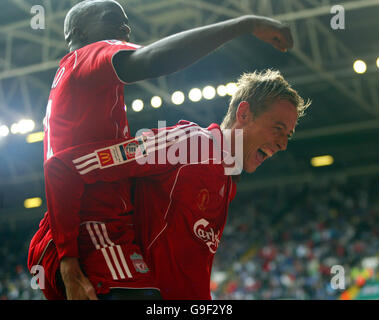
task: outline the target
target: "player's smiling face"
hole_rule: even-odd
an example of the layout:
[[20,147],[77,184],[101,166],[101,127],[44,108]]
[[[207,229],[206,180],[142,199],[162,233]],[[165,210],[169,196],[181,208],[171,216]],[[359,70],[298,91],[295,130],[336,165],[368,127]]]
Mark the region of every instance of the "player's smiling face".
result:
[[249,108],[249,102],[242,102],[239,107],[243,108],[237,111],[237,121],[242,122],[238,127],[243,129],[243,169],[249,173],[254,172],[264,161],[272,156],[277,152],[282,150],[286,150],[289,139],[293,133],[298,119],[296,108],[291,102],[284,100],[277,100],[265,111],[257,117],[253,117],[253,115]]

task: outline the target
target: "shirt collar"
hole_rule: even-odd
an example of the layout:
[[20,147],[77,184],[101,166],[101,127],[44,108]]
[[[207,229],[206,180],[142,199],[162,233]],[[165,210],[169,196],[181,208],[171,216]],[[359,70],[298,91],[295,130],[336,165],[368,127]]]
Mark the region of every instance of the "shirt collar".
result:
[[213,140],[219,150],[222,150],[222,157],[221,161],[224,168],[225,175],[240,175],[242,170],[241,165],[237,165],[233,156],[231,152],[231,136],[230,131],[222,131],[219,125],[215,123],[213,123],[206,129],[210,131],[213,137]]

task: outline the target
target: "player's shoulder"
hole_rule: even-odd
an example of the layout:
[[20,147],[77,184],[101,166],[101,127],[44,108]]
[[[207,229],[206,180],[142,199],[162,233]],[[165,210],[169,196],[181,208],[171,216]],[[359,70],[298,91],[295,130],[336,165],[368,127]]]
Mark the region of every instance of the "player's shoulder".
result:
[[183,127],[183,128],[185,127],[200,128],[200,127],[197,123],[186,120],[179,120],[175,126],[176,127]]
[[196,123],[191,121],[185,120],[180,120],[175,126],[175,127],[188,128],[186,127],[198,130],[206,130],[210,131],[214,129],[217,127],[219,128],[217,124],[211,124],[211,125],[207,127],[203,127]]
[[88,48],[86,49],[99,48],[108,48],[117,47],[123,49],[133,50],[138,49],[141,47],[140,45],[124,41],[111,39],[112,40],[103,40],[92,43],[86,46]]
[[207,128],[201,126],[194,122],[193,122],[186,120],[180,120],[176,125],[171,128],[173,128],[185,130],[185,131],[194,133],[203,134],[210,137],[211,135],[211,131]]
[[143,135],[151,137],[156,136],[162,137],[165,135],[168,137],[176,137],[180,136],[181,137],[180,141],[187,140],[196,136],[198,136],[202,138],[206,138],[210,140],[214,140],[214,127],[210,126],[206,128],[200,126],[197,123],[185,120],[181,120],[174,125],[170,126],[163,126],[143,132]]

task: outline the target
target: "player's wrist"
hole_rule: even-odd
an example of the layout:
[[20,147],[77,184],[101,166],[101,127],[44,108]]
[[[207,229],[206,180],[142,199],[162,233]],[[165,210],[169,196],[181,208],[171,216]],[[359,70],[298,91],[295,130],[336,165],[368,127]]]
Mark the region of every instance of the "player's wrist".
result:
[[60,262],[60,271],[63,281],[75,277],[80,277],[82,274],[81,267],[80,269],[79,259],[75,257],[63,257],[61,261]]

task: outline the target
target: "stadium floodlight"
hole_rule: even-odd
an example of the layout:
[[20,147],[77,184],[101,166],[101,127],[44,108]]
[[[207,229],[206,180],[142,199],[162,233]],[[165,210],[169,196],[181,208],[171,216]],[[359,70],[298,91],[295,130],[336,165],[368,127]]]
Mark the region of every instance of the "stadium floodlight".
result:
[[202,98],[202,93],[200,89],[198,88],[194,88],[190,90],[188,96],[191,101],[196,102],[200,101]]
[[43,141],[44,137],[44,132],[42,131],[38,132],[35,132],[27,135],[26,140],[27,143],[32,143],[39,142]]
[[33,120],[29,119],[23,119],[19,121],[18,125],[18,129],[19,133],[24,134],[33,131],[33,130],[35,127],[35,123]]
[[185,99],[185,97],[183,93],[184,92],[179,91],[177,91],[173,93],[171,97],[172,103],[176,104],[174,105],[179,105],[183,103]]
[[318,167],[332,165],[334,162],[334,158],[330,155],[322,155],[324,156],[319,156],[311,158],[311,165],[315,167]]
[[5,125],[1,125],[0,128],[0,137],[6,137],[9,133],[9,128]]
[[222,97],[226,96],[227,92],[226,86],[224,85],[219,85],[217,88],[217,94]]
[[132,102],[132,108],[135,112],[139,112],[143,109],[144,105],[143,101],[141,99],[137,99]]
[[161,107],[162,103],[162,98],[158,96],[153,96],[151,99],[151,105],[153,108],[157,108]]
[[228,95],[232,96],[237,90],[237,84],[232,82],[230,84],[229,82],[226,86],[226,91]]
[[33,197],[35,198],[31,198],[25,199],[24,203],[24,207],[28,209],[33,208],[40,207],[42,204],[42,199],[38,197]]
[[204,86],[202,93],[204,98],[208,100],[213,99],[215,97],[216,93],[216,91],[214,87],[212,86],[206,86],[205,88]]
[[356,73],[361,74],[365,73],[367,69],[367,67],[366,63],[362,60],[356,60],[353,65],[353,68]]
[[11,126],[11,132],[12,134],[16,134],[19,133],[19,124],[17,123],[13,123]]
[[31,131],[35,128],[35,123],[33,120],[29,119],[23,119],[16,123],[12,124],[11,127],[11,133],[14,134],[23,134],[27,133]]

